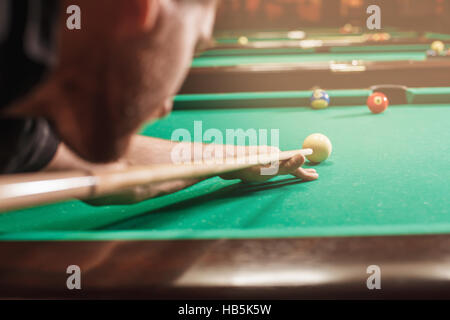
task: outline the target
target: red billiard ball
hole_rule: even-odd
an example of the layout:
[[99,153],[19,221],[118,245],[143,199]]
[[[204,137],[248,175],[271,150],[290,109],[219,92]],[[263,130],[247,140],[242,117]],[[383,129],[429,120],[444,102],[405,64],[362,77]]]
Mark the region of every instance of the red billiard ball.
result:
[[368,97],[367,101],[367,105],[371,112],[375,114],[381,113],[385,111],[387,108],[389,104],[389,102],[387,98],[383,93],[379,92],[375,92]]

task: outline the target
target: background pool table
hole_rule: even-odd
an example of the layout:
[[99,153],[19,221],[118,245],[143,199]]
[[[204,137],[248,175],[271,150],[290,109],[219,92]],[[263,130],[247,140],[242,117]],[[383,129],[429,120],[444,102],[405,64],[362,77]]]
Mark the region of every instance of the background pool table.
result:
[[[143,129],[143,134],[170,139],[174,129],[183,128],[193,132],[195,121],[202,121],[203,129],[279,129],[281,150],[298,149],[307,135],[318,131],[327,135],[333,143],[333,152],[329,160],[315,167],[321,176],[316,182],[303,182],[288,176],[279,177],[266,183],[249,185],[212,178],[180,192],[128,206],[91,207],[80,200],[0,214],[0,253],[4,258],[0,265],[0,297],[51,297],[342,297],[437,296],[450,295],[450,200],[449,196],[450,87],[407,89],[405,104],[391,106],[384,114],[372,115],[364,104],[370,90],[330,90],[332,106],[324,110],[312,110],[306,106],[310,92],[245,93],[177,96],[173,115]],[[65,266],[76,263],[86,270],[83,293],[77,294],[64,290]],[[374,263],[383,269],[383,291],[376,294],[365,287],[366,267]]]
[[[450,69],[450,57],[427,57],[426,52],[433,40],[442,40],[449,48],[450,38],[449,34],[427,32],[422,34],[415,32],[394,32],[390,41],[350,43],[346,45],[332,42],[355,37],[341,34],[329,35],[331,42],[312,48],[302,47],[296,42],[290,41],[288,46],[282,42],[273,42],[271,48],[251,48],[251,41],[248,46],[224,48],[213,48],[204,52],[193,61],[191,70],[179,93],[195,93],[260,91],[308,90],[315,86],[321,86],[328,89],[345,89],[365,87],[373,83],[392,83],[416,87],[421,86],[447,86]],[[266,44],[271,41],[262,41]]]
[[[390,32],[384,29],[383,32],[375,32],[362,34],[326,34],[320,33],[309,35],[305,35],[303,38],[293,39],[281,36],[289,33],[263,33],[268,35],[263,38],[252,38],[252,36],[223,38],[214,38],[211,46],[200,52],[194,61],[193,67],[198,67],[231,65],[236,62],[231,57],[229,60],[223,59],[216,61],[207,59],[211,57],[220,57],[269,55],[286,54],[298,54],[332,52],[350,53],[363,51],[368,52],[417,51],[424,52],[430,48],[430,44],[435,40],[446,41],[450,40],[450,34],[427,32],[423,33],[415,32]],[[378,40],[380,35],[384,37],[388,36],[390,38],[383,40]],[[269,38],[270,34],[274,38]]]

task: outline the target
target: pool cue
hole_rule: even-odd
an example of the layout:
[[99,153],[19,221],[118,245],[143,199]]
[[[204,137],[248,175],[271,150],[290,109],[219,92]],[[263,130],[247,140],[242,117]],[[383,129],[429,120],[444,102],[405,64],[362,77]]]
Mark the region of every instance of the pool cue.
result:
[[282,152],[274,154],[259,154],[223,160],[223,164],[203,162],[193,162],[186,164],[166,164],[160,165],[138,166],[125,169],[110,169],[86,171],[45,172],[25,174],[19,174],[0,176],[0,212],[20,209],[33,206],[53,203],[76,198],[83,200],[109,195],[136,186],[173,180],[195,178],[203,178],[248,168],[257,165],[265,165],[275,161],[281,161],[289,159],[296,155],[301,154],[305,156],[312,154],[312,149],[303,149]]

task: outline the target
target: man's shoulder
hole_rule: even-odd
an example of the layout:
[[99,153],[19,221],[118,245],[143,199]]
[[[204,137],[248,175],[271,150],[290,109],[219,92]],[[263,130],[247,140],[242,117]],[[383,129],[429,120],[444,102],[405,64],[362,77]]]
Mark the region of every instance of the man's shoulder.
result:
[[[2,89],[0,93],[0,108],[4,107],[33,88],[54,63],[56,59],[56,31],[58,0],[0,0],[0,85]],[[28,74],[25,78],[24,73]]]
[[17,50],[19,49],[24,51],[25,56],[37,62],[46,63],[50,63],[52,58],[53,53],[55,33],[55,25],[57,22],[57,17],[58,1],[54,0],[0,0],[0,44],[4,49]]

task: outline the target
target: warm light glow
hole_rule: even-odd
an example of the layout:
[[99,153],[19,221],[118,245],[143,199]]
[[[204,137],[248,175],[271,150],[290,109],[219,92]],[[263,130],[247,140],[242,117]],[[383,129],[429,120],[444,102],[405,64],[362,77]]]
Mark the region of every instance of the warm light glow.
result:
[[185,273],[176,281],[176,285],[181,287],[197,285],[202,286],[223,286],[231,284],[233,286],[243,287],[248,286],[301,286],[318,285],[324,283],[329,283],[338,278],[331,271],[325,270],[315,270],[312,268],[303,269],[300,267],[296,269],[282,270],[275,272],[269,268],[266,270],[234,270],[230,271],[214,269],[206,271],[192,270]]

